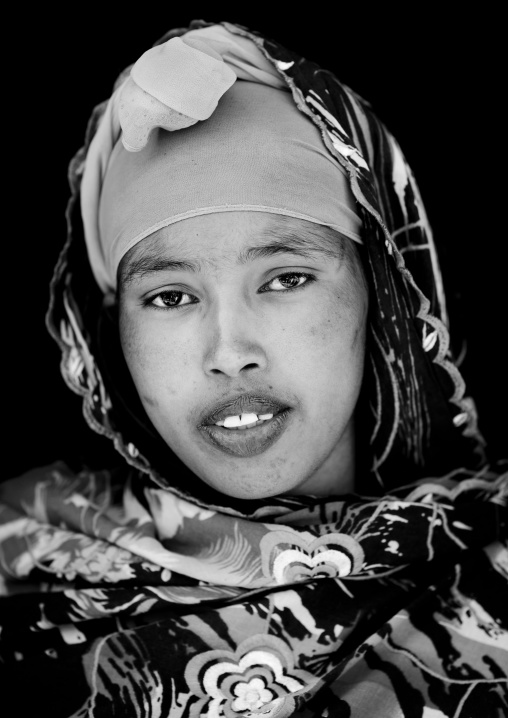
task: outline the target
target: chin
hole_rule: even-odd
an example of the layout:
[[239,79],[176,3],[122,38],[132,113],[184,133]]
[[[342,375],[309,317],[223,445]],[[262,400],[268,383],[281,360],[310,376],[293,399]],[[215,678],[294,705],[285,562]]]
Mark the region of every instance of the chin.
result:
[[284,494],[291,494],[296,487],[295,482],[283,482],[279,480],[276,482],[269,482],[259,485],[246,479],[240,483],[236,479],[229,481],[223,477],[217,480],[202,478],[204,482],[217,491],[227,496],[238,499],[251,500],[255,500],[266,499]]

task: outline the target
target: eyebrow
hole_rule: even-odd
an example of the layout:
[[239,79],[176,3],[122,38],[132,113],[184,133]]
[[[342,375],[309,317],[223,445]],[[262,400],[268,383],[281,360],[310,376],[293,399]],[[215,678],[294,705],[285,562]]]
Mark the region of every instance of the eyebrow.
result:
[[[342,259],[344,255],[344,241],[352,241],[334,230],[318,225],[321,229],[314,233],[308,229],[300,234],[283,227],[278,227],[271,231],[271,235],[269,240],[243,250],[238,256],[237,263],[243,265],[258,259],[266,258],[280,254],[291,254],[308,259],[314,259],[320,256],[336,259]],[[140,279],[151,274],[164,271],[187,271],[196,273],[202,271],[206,263],[198,259],[178,259],[165,255],[158,250],[156,246],[144,251],[142,256],[130,260],[124,268],[121,264],[121,284],[126,286],[136,279]]]

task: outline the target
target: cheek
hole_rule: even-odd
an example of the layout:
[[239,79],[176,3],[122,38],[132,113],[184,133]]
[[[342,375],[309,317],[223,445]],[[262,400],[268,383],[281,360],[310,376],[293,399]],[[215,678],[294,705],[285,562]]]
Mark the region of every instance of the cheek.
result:
[[333,375],[336,382],[338,374],[350,376],[362,373],[365,347],[367,302],[360,296],[346,302],[342,296],[330,291],[319,305],[319,310],[300,317],[294,337],[296,346],[300,346],[300,357],[305,359],[317,380]]
[[145,321],[139,322],[133,318],[120,315],[120,333],[123,352],[136,388],[145,407],[160,409],[163,398],[172,398],[172,409],[176,408],[175,404],[182,395],[185,383],[189,381],[189,358],[191,354],[190,348],[167,333]]
[[328,317],[313,327],[314,340],[312,357],[313,361],[308,367],[305,389],[307,393],[309,415],[312,426],[319,427],[319,431],[323,433],[323,441],[328,435],[333,438],[342,432],[352,416],[360,393],[363,377],[366,329],[365,312],[357,313],[350,311],[335,299],[334,305],[329,308]]
[[366,329],[366,302],[361,302],[354,307],[346,304],[335,293],[323,307],[323,312],[319,320],[308,326],[307,361],[305,366],[295,367],[296,373],[300,375],[299,385],[305,394],[309,425],[319,432],[314,441],[326,441],[327,437],[333,439],[344,430],[352,415],[358,399],[363,377]]

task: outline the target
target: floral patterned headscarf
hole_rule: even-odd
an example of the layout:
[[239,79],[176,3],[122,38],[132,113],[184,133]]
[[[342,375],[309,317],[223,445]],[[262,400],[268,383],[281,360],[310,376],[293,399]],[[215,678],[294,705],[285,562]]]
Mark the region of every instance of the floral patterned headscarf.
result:
[[[286,82],[297,108],[320,129],[325,148],[346,171],[363,225],[365,268],[371,288],[367,369],[360,403],[364,464],[360,467],[355,494],[328,498],[284,497],[248,501],[226,497],[203,483],[175,458],[150,424],[137,397],[121,353],[114,307],[105,306],[88,264],[78,198],[87,150],[106,105],[95,108],[84,146],[70,167],[72,194],[68,214],[69,235],[54,276],[48,324],[63,353],[62,370],[66,382],[83,397],[84,414],[92,429],[110,438],[123,459],[117,471],[75,473],[61,463],[35,471],[0,486],[1,663],[7,694],[16,697],[19,715],[45,712],[53,716],[171,718],[258,716],[419,717],[500,716],[507,712],[508,644],[506,517],[508,471],[485,465],[474,407],[450,352],[444,294],[434,242],[415,180],[397,143],[365,102],[328,71],[241,27],[224,24],[231,33],[252,39]],[[168,33],[161,42],[186,31]]]

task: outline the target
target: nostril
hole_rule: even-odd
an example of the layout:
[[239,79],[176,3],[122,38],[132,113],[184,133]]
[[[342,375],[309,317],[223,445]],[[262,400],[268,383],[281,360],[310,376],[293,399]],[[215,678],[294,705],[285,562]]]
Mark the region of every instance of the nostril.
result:
[[[213,368],[209,370],[211,374],[216,375],[229,374],[230,372],[224,369]],[[240,371],[248,370],[253,369],[258,369],[260,364],[256,363],[249,363],[240,368]]]

